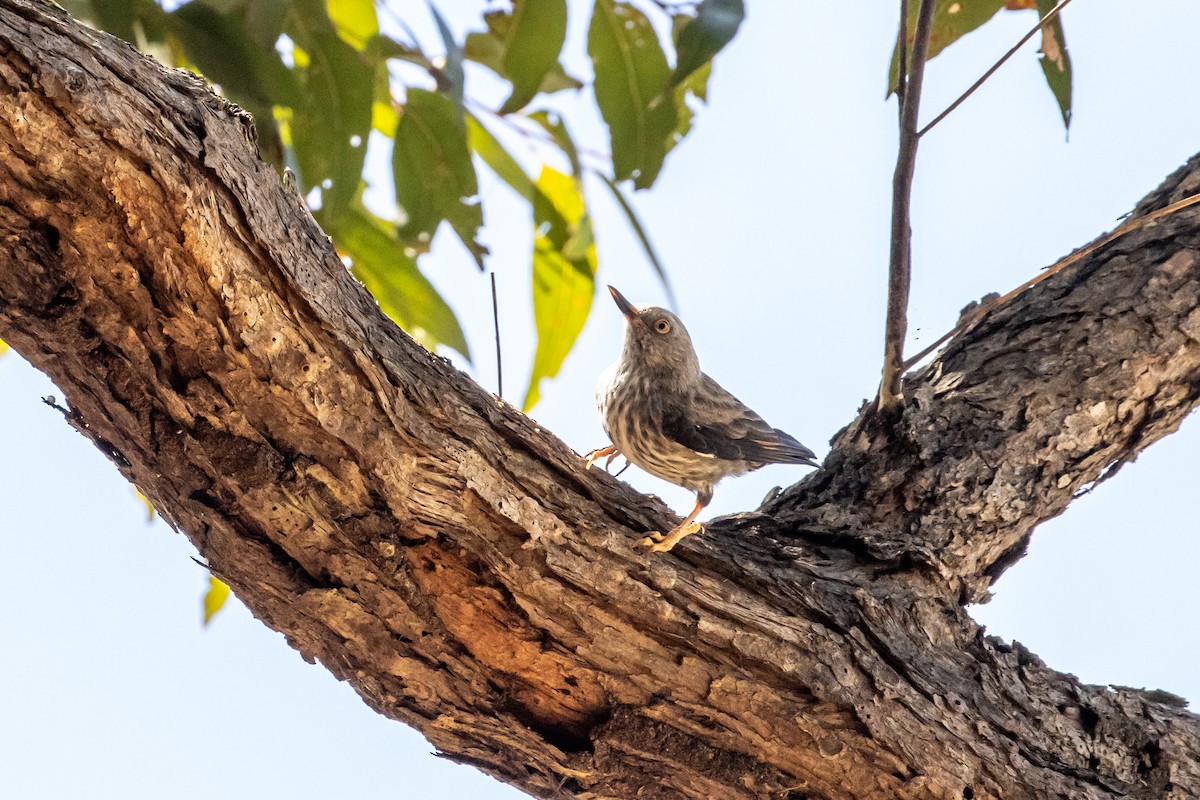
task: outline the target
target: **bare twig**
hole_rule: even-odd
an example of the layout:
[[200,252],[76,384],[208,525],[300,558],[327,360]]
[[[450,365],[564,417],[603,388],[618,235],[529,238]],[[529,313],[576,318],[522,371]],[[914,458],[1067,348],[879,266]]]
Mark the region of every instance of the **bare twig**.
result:
[[902,369],[907,371],[951,338],[973,326],[988,314],[1004,305],[1025,291],[1074,264],[1112,242],[1149,224],[1191,206],[1200,204],[1200,193],[1190,196],[1144,216],[1129,220],[1115,229],[1110,233],[1087,246],[1070,254],[1001,297],[983,305],[963,317],[957,325],[920,352],[903,362]]
[[501,353],[501,344],[500,331],[498,317],[498,304],[495,271],[490,274],[494,325],[497,369],[497,396],[503,398],[502,366]]
[[[903,61],[897,87],[903,86],[900,123],[900,141],[893,186],[892,221],[884,363],[877,407],[882,412],[896,406],[900,399],[900,379],[902,374],[903,346],[907,329],[907,307],[911,274],[911,247],[910,198],[918,143],[917,126],[922,81],[936,0],[921,0],[913,42],[911,66],[906,71]],[[907,3],[902,0],[902,27],[906,18]]]
[[1059,13],[1071,0],[1060,0],[1057,5],[1053,8],[1002,57],[994,64],[973,84],[941,113],[919,131],[918,136],[923,136],[932,128],[952,112],[974,92],[1031,38]]

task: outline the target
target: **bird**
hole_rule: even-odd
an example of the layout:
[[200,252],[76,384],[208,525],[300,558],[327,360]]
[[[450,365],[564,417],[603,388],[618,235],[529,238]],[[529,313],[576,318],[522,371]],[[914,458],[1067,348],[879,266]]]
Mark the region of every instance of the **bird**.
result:
[[772,426],[702,371],[690,336],[677,314],[657,306],[633,306],[614,286],[607,287],[626,322],[624,346],[619,360],[601,375],[597,389],[597,403],[603,426],[612,443],[585,454],[585,469],[606,456],[606,468],[619,454],[644,471],[696,493],[696,505],[683,521],[668,533],[650,532],[640,543],[656,552],[669,552],[681,539],[704,530],[696,518],[712,499],[715,485],[725,477],[740,475],[774,462],[819,466],[814,453],[789,434]]

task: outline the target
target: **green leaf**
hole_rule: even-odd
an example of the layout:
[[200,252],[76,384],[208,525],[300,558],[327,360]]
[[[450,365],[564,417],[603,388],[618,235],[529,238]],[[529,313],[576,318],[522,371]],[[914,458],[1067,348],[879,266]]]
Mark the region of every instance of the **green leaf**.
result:
[[181,44],[187,57],[208,80],[219,85],[224,95],[253,112],[276,105],[294,105],[299,94],[294,76],[273,50],[264,50],[250,37],[242,20],[236,15],[222,15],[203,3],[190,2],[167,15],[166,21],[168,28]]
[[10,349],[8,345],[2,340],[0,340],[0,356],[5,355]]
[[[1006,0],[937,0],[931,31],[927,59],[931,59],[960,38],[990,20],[1005,4]],[[916,0],[909,0],[907,32],[908,36],[908,52],[911,53],[920,3]],[[899,75],[899,37],[897,37],[889,73],[888,94],[895,92]]]
[[[676,85],[673,91],[676,110],[676,124],[668,139],[667,146],[668,153],[684,139],[691,130],[695,112],[689,100],[689,95],[702,103],[707,103],[708,83],[712,73],[713,61],[710,59]],[[679,36],[691,22],[693,18],[681,15],[673,18],[673,28],[678,48]]]
[[96,23],[103,29],[133,44],[137,45],[137,37],[134,29],[135,11],[137,0],[92,0],[91,5],[95,18]]
[[437,345],[445,345],[457,351],[469,361],[471,357],[464,333],[451,309],[417,267],[414,257],[406,252],[405,244],[393,233],[393,227],[357,204],[338,220],[336,226],[330,232],[340,250],[351,259],[351,272],[376,298],[381,310],[429,350],[436,351]]
[[378,34],[379,26],[373,0],[325,0],[326,11],[339,37],[345,42],[358,51],[364,51],[372,38]]
[[376,65],[321,25],[304,31],[302,44],[311,59],[302,72],[305,100],[295,111],[291,128],[296,156],[300,166],[302,183],[307,187],[321,186],[321,222],[327,226],[348,208],[358,192],[372,120]]
[[466,119],[470,147],[498,177],[506,183],[520,196],[531,202],[535,192],[533,181],[495,136],[486,128],[478,118],[468,112]]
[[[513,14],[506,11],[492,11],[484,14],[487,31],[470,33],[467,37],[464,48],[464,57],[484,66],[514,84],[514,93],[505,104],[513,103],[518,94],[517,81],[509,71],[508,61],[510,49],[509,40],[515,35]],[[557,50],[561,48],[561,39],[556,48],[555,62],[542,75],[530,98],[538,92],[551,93],[567,89],[578,89],[584,86],[582,82],[568,74],[557,59]],[[523,65],[526,61],[525,57],[518,57],[518,61]]]
[[540,111],[528,115],[529,119],[536,123],[548,133],[554,142],[563,152],[569,160],[574,176],[579,179],[582,175],[582,168],[577,149],[560,116],[556,112]]
[[677,308],[677,302],[665,269],[638,215],[618,185],[607,176],[601,173],[595,172],[610,190],[634,231],[665,291],[671,306]]
[[558,65],[560,52],[566,36],[567,12],[566,0],[514,0],[511,23],[506,39],[503,59],[504,73],[512,83],[513,92],[498,111],[502,114],[510,113],[527,105],[537,93],[547,74]]
[[636,188],[643,189],[652,185],[663,165],[669,139],[675,126],[675,104],[662,98],[671,72],[655,31],[643,13],[628,4],[614,0],[596,0],[588,36],[588,50],[595,72],[594,87],[597,103],[609,128],[615,180],[633,179]]
[[376,67],[371,116],[371,123],[372,129],[381,133],[390,139],[394,137],[399,118],[394,101],[391,94],[391,84],[389,71],[385,60],[381,60]]
[[710,63],[713,57],[732,40],[745,16],[744,0],[702,0],[697,7],[696,16],[688,21],[676,35],[677,63],[670,80],[670,87],[677,86],[702,67]]
[[410,88],[395,134],[393,158],[393,169],[397,201],[404,215],[399,235],[418,251],[426,251],[439,224],[446,219],[471,253],[482,270],[486,249],[475,238],[483,222],[482,208],[479,201],[477,177],[467,144],[465,127],[460,116],[461,107],[440,93]]
[[204,3],[191,2],[166,15],[153,3],[139,3],[139,24],[151,40],[165,39],[170,46],[175,65],[194,69],[219,86],[223,94],[250,112],[255,121],[261,155],[278,166],[284,161],[278,129],[273,118],[273,107],[291,106],[298,102],[301,94],[294,73],[284,65],[273,45],[279,34],[269,35],[279,20],[273,21],[265,3],[255,3],[243,10],[222,14]]
[[445,61],[440,70],[439,89],[450,96],[458,110],[458,114],[461,119],[465,90],[465,75],[463,65],[463,49],[454,39],[449,27],[440,13],[430,0],[429,7],[443,42],[445,53]]
[[245,0],[244,22],[248,36],[263,50],[273,52],[283,28],[288,8],[288,0]]
[[[1072,68],[1069,54],[1066,46],[1061,15],[1057,16],[1042,29],[1043,35],[1039,61],[1049,86],[1058,104],[1065,128],[1069,130],[1071,117],[1072,81]],[[1057,5],[1053,0],[1037,0],[1037,12],[1040,18],[1044,16]]]
[[222,610],[230,594],[230,587],[214,576],[209,575],[209,588],[203,599],[203,608],[204,612],[203,623],[206,627],[217,613]]
[[417,65],[428,71],[432,65],[428,57],[418,48],[395,40],[387,36],[380,35],[376,40],[380,57],[387,59],[396,59]]
[[540,381],[556,375],[583,328],[589,314],[595,289],[596,251],[581,184],[576,178],[544,166],[536,183],[537,191],[534,198],[533,303],[538,340],[530,380],[523,403],[524,410],[529,411],[540,400]]

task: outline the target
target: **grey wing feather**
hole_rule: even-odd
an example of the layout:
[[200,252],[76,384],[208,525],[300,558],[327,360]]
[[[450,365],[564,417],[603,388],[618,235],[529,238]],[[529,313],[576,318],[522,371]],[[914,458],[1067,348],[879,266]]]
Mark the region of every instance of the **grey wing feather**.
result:
[[817,466],[814,453],[786,432],[771,426],[705,374],[700,390],[693,397],[690,406],[677,407],[663,416],[664,433],[673,440],[695,451],[710,454],[723,459],[765,463],[801,463]]

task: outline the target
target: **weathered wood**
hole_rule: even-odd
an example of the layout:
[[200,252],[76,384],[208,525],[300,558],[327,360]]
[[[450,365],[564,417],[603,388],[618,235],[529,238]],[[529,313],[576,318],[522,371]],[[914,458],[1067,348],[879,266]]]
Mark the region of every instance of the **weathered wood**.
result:
[[[0,0],[0,335],[63,388],[74,421],[196,546],[257,616],[358,691],[373,709],[419,728],[440,750],[541,797],[1083,798],[1200,796],[1200,723],[1166,697],[1080,685],[1022,649],[983,636],[961,607],[1019,555],[1035,524],[1064,510],[1075,492],[1178,425],[1200,393],[1200,216],[1188,211],[1114,244],[993,314],[907,383],[907,402],[894,420],[861,417],[840,434],[826,467],[758,512],[727,519],[663,557],[650,557],[636,544],[643,530],[671,523],[667,509],[583,465],[561,442],[418,346],[381,315],[294,195],[254,156],[250,120],[183,73],[169,71],[35,0]],[[1140,214],[1196,189],[1200,164],[1194,161],[1139,207]]]

